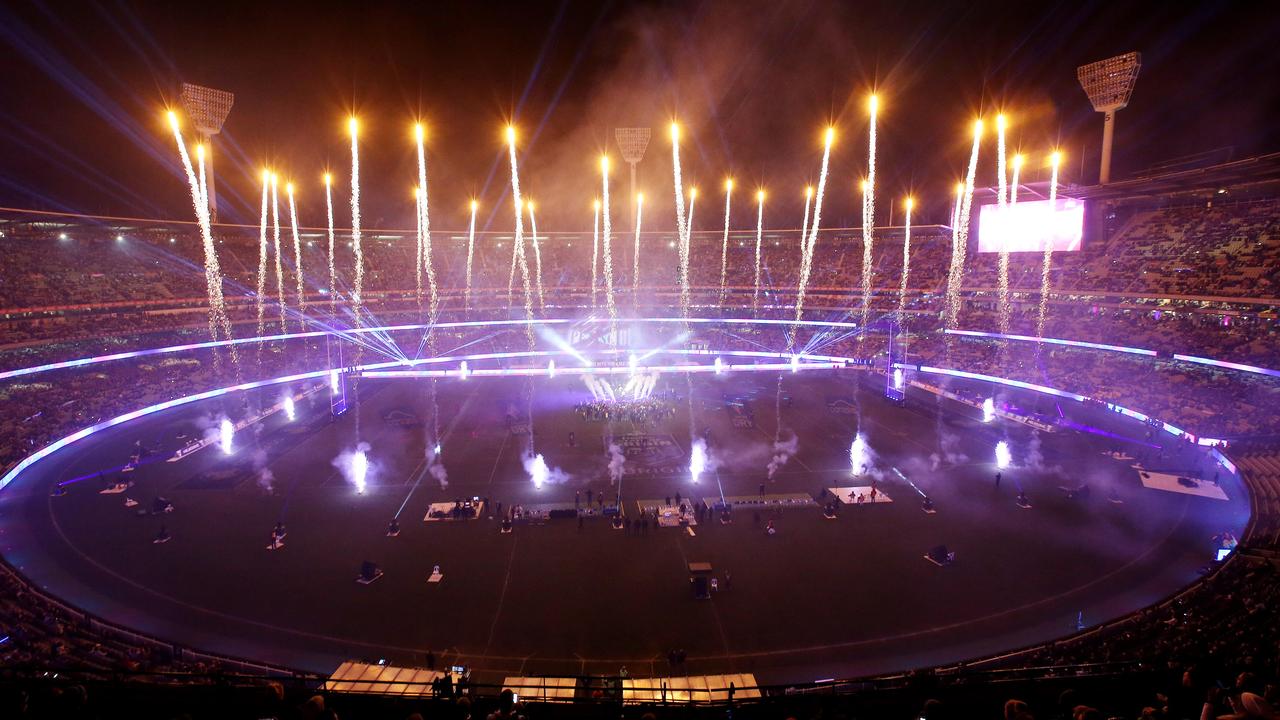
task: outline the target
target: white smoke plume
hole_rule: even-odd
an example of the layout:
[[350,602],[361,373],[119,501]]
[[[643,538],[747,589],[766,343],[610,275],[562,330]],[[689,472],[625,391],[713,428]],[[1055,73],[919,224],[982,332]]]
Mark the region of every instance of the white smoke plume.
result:
[[798,451],[798,438],[792,431],[786,430],[787,438],[776,440],[773,444],[773,453],[767,468],[768,479],[772,480],[778,469],[786,465],[790,458]]
[[969,457],[959,449],[960,438],[956,434],[947,432],[939,427],[939,434],[938,451],[930,454],[930,469],[935,472],[944,463],[951,465],[963,464],[969,461]]
[[429,465],[428,469],[430,473],[438,482],[442,490],[448,488],[448,474],[443,462],[436,461]]
[[[274,494],[274,475],[271,469],[267,465],[268,460],[267,453],[263,450],[259,448],[254,451],[251,456],[252,469],[256,477],[256,484],[260,489],[269,494]],[[255,431],[259,431],[261,425],[255,426]]]
[[540,488],[547,484],[562,484],[568,482],[571,476],[560,468],[552,468],[548,466],[542,454],[536,454],[527,450],[522,457],[522,463],[527,474],[536,487]]
[[626,460],[625,455],[618,444],[611,442],[608,447],[609,457],[608,469],[611,485],[621,480]]

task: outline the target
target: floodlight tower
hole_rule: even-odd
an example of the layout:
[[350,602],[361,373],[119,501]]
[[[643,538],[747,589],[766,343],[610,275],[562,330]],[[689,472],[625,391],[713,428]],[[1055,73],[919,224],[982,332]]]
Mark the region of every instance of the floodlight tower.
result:
[[1099,182],[1106,185],[1110,179],[1110,166],[1115,118],[1115,112],[1125,107],[1129,101],[1141,64],[1140,52],[1132,52],[1077,67],[1078,81],[1097,112],[1105,113]]
[[637,166],[644,156],[651,134],[651,129],[647,127],[634,127],[630,128],[615,128],[615,138],[623,158],[630,166],[630,219],[633,231],[636,215],[636,188]]
[[217,202],[215,178],[212,162],[212,136],[219,134],[234,102],[234,95],[230,92],[183,82],[181,87],[180,100],[184,110],[193,123],[201,137],[201,141],[206,147],[208,196],[210,217],[215,223],[217,219]]

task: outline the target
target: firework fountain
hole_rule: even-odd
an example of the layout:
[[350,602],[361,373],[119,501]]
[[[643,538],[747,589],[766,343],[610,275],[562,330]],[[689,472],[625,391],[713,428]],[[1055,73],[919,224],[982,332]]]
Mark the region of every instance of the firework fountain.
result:
[[361,230],[359,172],[358,135],[358,122],[355,117],[351,117],[348,124],[351,140],[351,188],[350,203],[352,219],[351,234],[355,265],[353,289],[351,294],[352,306],[357,327],[361,325],[361,311],[363,299],[364,263]]
[[689,293],[689,251],[686,233],[684,196],[681,173],[681,168],[679,152],[679,124],[672,122],[670,129],[672,145],[673,183],[679,251],[679,271],[681,316],[687,318],[688,314],[690,298]]
[[640,267],[639,263],[642,211],[644,198],[643,194],[637,194],[636,199],[636,210],[634,236],[633,259],[632,286],[633,307],[638,305],[639,285],[639,275]]
[[525,203],[528,210],[530,223],[531,243],[534,254],[534,273],[539,309],[544,311],[545,307],[541,254],[533,202],[530,198]]
[[[190,189],[198,224],[201,231],[205,260],[204,268],[209,306],[209,326],[211,339],[216,340],[220,329],[226,338],[231,340],[231,327],[226,315],[222,289],[222,279],[212,235],[208,206],[202,184],[192,166],[181,132],[176,114],[170,110],[168,117]],[[232,346],[233,363],[235,359],[234,345]]]
[[415,275],[415,299],[420,312],[423,304],[423,267],[420,261],[423,254],[422,211],[422,192],[420,186],[414,188],[415,214],[416,224]]
[[722,244],[721,270],[720,277],[720,301],[722,305],[725,301],[727,290],[727,252],[729,239],[730,223],[731,200],[734,183],[732,179],[727,179],[725,183],[725,199],[724,226]]
[[464,308],[469,311],[472,291],[472,272],[475,242],[475,234],[476,216],[478,208],[478,201],[472,200],[470,204],[470,217],[468,229],[468,236],[467,251],[465,269],[465,283]]
[[[998,267],[998,324],[1000,333],[1005,334],[1009,332],[1010,317],[1009,290],[1009,249],[1006,242],[1002,242],[999,250]],[[1007,205],[1006,168],[1006,118],[1001,114],[996,117],[997,135],[997,154],[998,206],[1002,209]]]
[[[364,263],[361,230],[359,170],[358,120],[353,116],[349,118],[348,127],[351,140],[351,184],[350,195],[351,221],[351,245],[354,257],[354,273],[353,288],[350,296],[355,328],[361,328],[363,321],[362,312],[364,273]],[[365,453],[369,446],[361,441],[360,414],[359,375],[355,374],[353,393],[356,404],[354,416],[354,429],[357,442],[357,458],[353,458],[351,465],[353,469],[352,477],[358,478],[355,482],[358,492],[363,492],[368,466],[367,457]],[[363,345],[357,345],[355,352],[355,363],[358,367],[363,362]],[[358,467],[360,472],[353,472]]]
[[[294,188],[292,183],[287,183],[286,190],[289,202],[289,206],[291,229],[291,236],[293,245],[295,264],[295,290],[297,306],[300,317],[303,310],[304,288],[300,238],[298,228]],[[300,321],[305,328],[305,321]]]
[[[522,206],[516,148],[516,132],[513,125],[508,125],[506,132],[510,165],[510,175],[515,222],[514,249],[521,273],[523,288],[526,320],[525,331],[528,349],[532,351],[536,345],[533,328],[533,306],[530,273],[524,250],[524,238]],[[529,430],[528,443],[524,456],[524,466],[535,485],[540,488],[544,480],[549,474],[547,466],[541,455],[536,453],[532,408],[532,380],[528,379],[525,385],[526,410]]]
[[973,144],[965,181],[959,194],[953,227],[952,255],[947,287],[946,306],[946,327],[955,327],[959,307],[959,295],[963,277],[968,235],[968,226],[983,124],[980,119],[974,122]]
[[873,463],[873,454],[863,433],[859,432],[852,441],[849,452],[851,474],[855,476],[865,474],[870,470]]
[[1020,180],[1020,172],[1025,159],[1022,154],[1016,154],[1012,159],[1012,177],[1009,189],[1009,204],[1016,204]]
[[898,323],[902,327],[907,294],[910,264],[911,219],[914,202],[913,198],[909,197],[904,200],[905,214],[905,221],[902,269],[898,309]]
[[862,302],[861,323],[864,328],[867,324],[872,286],[872,249],[874,228],[875,208],[876,152],[878,97],[873,94],[869,99],[868,169],[863,196],[863,222],[862,226],[863,244],[863,253],[861,278]]
[[[800,273],[794,318],[797,323],[802,319],[807,287],[811,271],[813,254],[820,222],[822,204],[827,179],[831,147],[834,140],[834,128],[829,127],[826,132],[824,150],[817,190],[813,206],[812,222],[809,228],[803,228],[801,241],[803,256]],[[788,333],[787,348],[789,352],[793,345],[798,325],[793,325]],[[806,209],[808,195],[806,191]]]
[[335,237],[332,196],[332,173],[326,172],[323,177],[325,187],[326,203],[327,237],[328,243],[327,253],[329,281],[328,286],[330,298],[336,302],[337,294],[337,285],[335,254]]
[[259,260],[256,281],[255,307],[257,326],[257,336],[261,337],[265,334],[264,330],[265,316],[265,305],[264,300],[268,250],[267,235],[267,223],[271,176],[270,171],[264,170],[262,174],[263,183],[260,222]]
[[234,444],[235,427],[230,419],[224,417],[220,420],[219,427],[219,445],[222,451],[226,455],[230,455],[234,450],[233,442]]
[[281,241],[281,235],[278,196],[278,177],[273,173],[271,190],[272,208],[273,244],[277,302],[280,326],[279,332],[285,332],[286,320],[286,307],[284,287],[284,277],[282,259],[283,255]]
[[611,219],[609,185],[609,159],[607,155],[602,155],[600,161],[602,184],[602,244],[603,266],[605,282],[606,305],[611,320],[616,321],[616,308],[613,287],[613,274],[611,240]]
[[535,346],[532,327],[533,315],[531,280],[529,270],[524,251],[523,202],[521,197],[516,150],[516,135],[514,126],[508,125],[507,132],[515,222],[514,245],[513,251],[522,276],[525,299],[526,321],[526,333],[530,350]]
[[762,273],[762,248],[763,204],[766,193],[760,189],[757,193],[757,203],[758,207],[754,264],[754,271],[753,314],[757,312],[759,299]]
[[593,201],[593,234],[592,257],[591,307],[596,307],[599,284],[598,276],[601,204],[599,200]]
[[[1037,337],[1042,339],[1044,335],[1044,329],[1046,318],[1047,304],[1050,288],[1050,272],[1053,249],[1052,238],[1048,238],[1045,244],[1043,255],[1041,289],[1037,321]],[[1056,210],[1056,203],[1059,172],[1061,161],[1061,153],[1056,151],[1050,156],[1051,170],[1051,175],[1049,191],[1049,198],[1051,209]]]
[[997,441],[994,452],[997,469],[1003,470],[1009,467],[1012,462],[1012,457],[1008,442],[1004,440]]
[[421,123],[415,125],[415,132],[417,156],[419,197],[418,210],[420,248],[416,263],[419,273],[425,270],[429,295],[428,299],[431,319],[435,319],[439,300],[438,291],[432,257],[432,242],[430,230],[429,195],[426,165],[425,140],[425,129]]

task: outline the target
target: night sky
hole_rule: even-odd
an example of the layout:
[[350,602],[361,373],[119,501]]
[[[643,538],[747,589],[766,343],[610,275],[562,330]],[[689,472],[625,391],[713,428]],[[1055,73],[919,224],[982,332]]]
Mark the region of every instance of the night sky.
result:
[[[886,222],[889,200],[911,192],[924,200],[924,220],[944,221],[951,187],[967,162],[972,119],[1003,109],[1011,119],[1010,144],[1038,167],[1055,144],[1066,152],[1066,181],[1095,182],[1102,123],[1074,79],[1077,65],[1137,49],[1144,62],[1130,106],[1119,114],[1113,175],[1119,179],[1174,157],[1220,149],[1224,158],[1280,151],[1280,11],[1274,3],[1179,2],[860,3],[817,0],[705,2],[526,2],[351,3],[334,12],[324,3],[251,2],[0,3],[0,206],[190,220],[190,202],[163,114],[182,80],[233,91],[237,100],[215,149],[223,221],[257,223],[260,169],[267,164],[298,183],[301,223],[323,223],[322,172],[333,169],[337,206],[345,199],[350,160],[344,119],[353,111],[361,118],[364,213],[366,227],[410,227],[416,174],[411,125],[418,118],[427,124],[432,227],[462,228],[471,196],[481,200],[480,226],[503,231],[512,226],[502,128],[512,118],[520,132],[522,189],[538,201],[540,230],[589,230],[601,150],[614,155],[615,217],[623,221],[628,180],[611,135],[615,126],[652,126],[655,134],[640,172],[649,228],[673,227],[668,122],[680,118],[686,186],[701,186],[698,226],[719,225],[725,176],[738,182],[735,222],[753,222],[752,189],[767,189],[766,226],[798,226],[802,186],[817,179],[824,126],[838,127],[823,226],[858,223],[856,187],[866,162],[866,97],[873,88],[882,96],[878,174],[880,222]],[[994,136],[984,145],[978,183],[994,183]]]

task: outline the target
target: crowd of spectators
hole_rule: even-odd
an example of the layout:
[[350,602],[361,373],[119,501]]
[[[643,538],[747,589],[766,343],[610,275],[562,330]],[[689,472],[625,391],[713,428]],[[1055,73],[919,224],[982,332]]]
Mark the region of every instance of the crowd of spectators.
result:
[[[948,336],[941,333],[950,231],[932,227],[913,234],[908,297],[903,300],[908,343],[895,359],[991,374],[1055,387],[1139,410],[1204,436],[1267,440],[1280,425],[1280,384],[1266,376],[1172,361],[1175,352],[1280,368],[1275,293],[1280,279],[1280,199],[1245,204],[1156,208],[1136,211],[1094,248],[1055,255],[1046,336],[1158,350],[1161,358],[1023,342]],[[208,339],[199,243],[189,230],[159,229],[125,233],[90,227],[31,228],[0,237],[7,261],[0,265],[0,369]],[[1152,687],[1141,706],[1132,694],[1088,699],[1107,714],[1068,713],[1065,705],[1006,705],[1006,717],[1198,717],[1203,702],[1245,692],[1275,703],[1280,592],[1273,556],[1240,558],[1174,602],[1142,612],[1111,628],[1016,657],[1020,665],[1143,661]],[[256,377],[315,368],[327,349],[323,338],[241,347],[237,363],[227,351],[193,350],[6,380],[0,390],[0,471],[59,437],[123,411]],[[82,617],[29,591],[15,573],[0,567],[0,664],[207,673],[215,667],[186,661],[161,645],[106,632]],[[697,313],[741,314],[754,300],[755,235],[732,235],[727,249],[729,309],[717,309],[720,299],[720,234],[695,234],[691,275]],[[860,236],[835,232],[819,236],[808,300],[820,317],[857,318],[863,257]],[[381,320],[396,322],[419,318],[412,236],[366,243],[366,298]],[[589,234],[540,237],[546,305],[604,306],[602,291],[593,292]],[[627,242],[614,262],[618,305],[675,305],[679,263],[674,236],[649,234],[635,296]],[[797,232],[777,232],[764,236],[760,317],[789,318],[801,262]],[[227,232],[218,245],[237,337],[254,332],[257,236]],[[494,235],[478,243],[471,317],[508,317],[511,238]],[[995,256],[969,255],[958,327],[993,332],[998,324]],[[1263,505],[1254,545],[1272,552],[1280,538],[1280,464],[1265,454],[1240,462]],[[895,312],[898,306],[903,237],[897,230],[883,233],[874,249],[872,318]],[[1041,257],[1030,253],[1011,258],[1011,333],[1035,335]],[[885,359],[885,338],[804,329],[794,343],[808,352]],[[712,329],[696,337],[710,348],[729,350],[781,349],[790,343],[784,327]],[[441,233],[435,256],[446,309],[462,310],[465,239]],[[308,313],[349,324],[320,271],[308,270]],[[522,331],[456,335],[451,344],[500,350],[523,349]],[[306,241],[303,266],[327,267],[320,240]],[[292,259],[286,256],[285,300],[292,308]],[[926,718],[959,706],[944,700],[921,711]],[[659,400],[642,413],[666,412]]]

